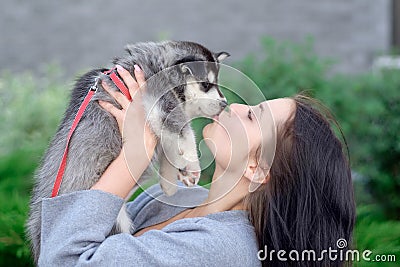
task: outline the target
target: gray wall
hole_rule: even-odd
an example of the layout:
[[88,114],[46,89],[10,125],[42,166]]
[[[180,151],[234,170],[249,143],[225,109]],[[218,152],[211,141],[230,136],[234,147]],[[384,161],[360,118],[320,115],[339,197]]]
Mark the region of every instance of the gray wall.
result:
[[390,0],[283,0],[279,1],[267,0],[235,1],[231,0],[215,1],[189,1],[181,0],[131,1],[123,0],[103,1],[52,0],[18,1],[1,1],[0,20],[0,70],[9,69],[16,71],[29,70],[38,71],[44,65],[51,62],[58,62],[68,75],[73,75],[84,69],[106,65],[114,55],[121,54],[125,43],[149,40],[172,39],[197,41],[216,51],[223,50],[231,52],[232,56],[231,60],[238,60],[250,52],[260,51],[260,37],[267,35],[282,40],[302,41],[308,35],[314,36],[316,50],[320,55],[334,58],[338,60],[336,71],[347,72],[367,71],[375,54],[388,50],[390,42]]

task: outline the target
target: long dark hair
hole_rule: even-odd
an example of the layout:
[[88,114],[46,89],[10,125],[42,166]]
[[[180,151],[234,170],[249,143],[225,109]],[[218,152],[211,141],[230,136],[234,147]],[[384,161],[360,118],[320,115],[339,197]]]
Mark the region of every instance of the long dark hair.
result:
[[[278,125],[275,157],[270,169],[268,182],[246,197],[245,202],[249,212],[249,217],[255,228],[260,250],[276,251],[274,255],[268,254],[262,261],[262,266],[343,266],[346,252],[352,241],[352,233],[355,220],[355,206],[349,159],[345,153],[343,144],[337,137],[331,127],[329,120],[337,123],[327,110],[317,101],[302,95],[297,95],[291,98],[296,102],[296,107],[292,115],[285,123]],[[317,260],[302,260],[293,253],[291,259],[288,254],[294,249],[301,255],[302,251],[309,250],[315,251]],[[321,252],[330,248],[337,250],[342,247],[342,258],[336,253],[337,259],[333,260]],[[278,250],[284,250],[287,261],[283,261],[277,257]],[[344,239],[348,245],[343,247],[343,243],[338,247],[337,241]]]

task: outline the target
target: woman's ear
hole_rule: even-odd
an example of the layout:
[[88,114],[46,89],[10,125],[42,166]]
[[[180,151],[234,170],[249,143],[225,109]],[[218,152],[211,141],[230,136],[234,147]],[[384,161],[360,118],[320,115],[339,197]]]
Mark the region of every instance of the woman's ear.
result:
[[244,175],[245,178],[249,179],[250,182],[258,184],[264,184],[268,181],[269,177],[269,172],[267,172],[259,166],[255,160],[250,160],[249,163],[246,168]]
[[270,178],[269,171],[265,171],[260,168],[257,168],[257,172],[260,174],[256,174],[252,177],[255,178],[251,180],[249,185],[248,187],[248,191],[251,193],[255,191],[262,185],[266,184]]

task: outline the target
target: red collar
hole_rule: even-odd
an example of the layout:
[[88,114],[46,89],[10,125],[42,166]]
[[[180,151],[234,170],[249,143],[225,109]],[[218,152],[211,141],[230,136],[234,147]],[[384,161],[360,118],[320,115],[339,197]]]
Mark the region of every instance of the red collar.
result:
[[117,87],[125,96],[129,101],[132,101],[131,94],[130,96],[129,90],[124,83],[118,74],[116,68],[113,68],[109,70],[104,72],[104,74],[108,75]]

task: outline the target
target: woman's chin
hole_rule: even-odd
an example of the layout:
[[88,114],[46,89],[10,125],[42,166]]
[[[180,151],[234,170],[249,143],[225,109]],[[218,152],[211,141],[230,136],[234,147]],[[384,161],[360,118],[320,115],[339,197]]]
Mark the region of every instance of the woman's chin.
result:
[[208,124],[204,127],[203,128],[202,132],[203,138],[210,138],[210,128],[211,128],[213,123],[209,123],[211,124]]

